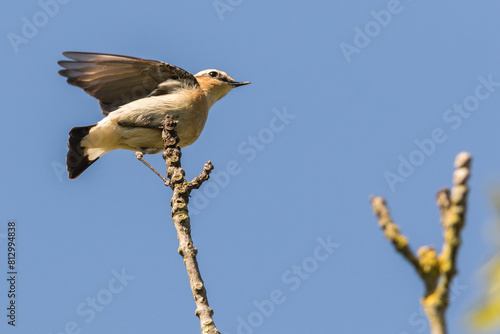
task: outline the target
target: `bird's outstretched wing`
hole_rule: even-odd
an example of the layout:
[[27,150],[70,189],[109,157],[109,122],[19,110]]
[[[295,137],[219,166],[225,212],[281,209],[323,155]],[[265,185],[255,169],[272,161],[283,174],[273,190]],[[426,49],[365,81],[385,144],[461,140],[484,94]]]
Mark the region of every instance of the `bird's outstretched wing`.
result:
[[126,56],[107,54],[80,52],[64,52],[63,55],[70,59],[58,62],[64,69],[58,72],[67,78],[68,83],[82,88],[85,92],[99,100],[102,111],[105,116],[122,105],[149,96],[167,94],[178,87],[195,87],[199,85],[195,77],[188,72],[178,67],[162,62]]

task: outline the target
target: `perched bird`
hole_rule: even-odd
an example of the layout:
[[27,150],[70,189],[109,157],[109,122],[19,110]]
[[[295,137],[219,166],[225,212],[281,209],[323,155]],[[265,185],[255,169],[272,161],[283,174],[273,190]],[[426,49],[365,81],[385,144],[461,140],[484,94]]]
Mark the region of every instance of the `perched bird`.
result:
[[194,75],[178,67],[162,62],[118,55],[80,52],[64,52],[63,55],[70,59],[58,62],[64,69],[58,72],[67,78],[67,82],[81,88],[90,95],[98,99],[104,118],[98,123],[93,125],[73,128],[69,133],[67,164],[70,179],[74,179],[104,154],[117,149],[125,149],[150,154],[160,153],[163,149],[161,134],[161,122],[168,113],[179,123],[175,128],[180,140],[179,146],[184,147],[193,144],[200,135],[205,125],[210,108],[233,88],[251,83],[235,81],[223,71],[212,69],[202,71]]

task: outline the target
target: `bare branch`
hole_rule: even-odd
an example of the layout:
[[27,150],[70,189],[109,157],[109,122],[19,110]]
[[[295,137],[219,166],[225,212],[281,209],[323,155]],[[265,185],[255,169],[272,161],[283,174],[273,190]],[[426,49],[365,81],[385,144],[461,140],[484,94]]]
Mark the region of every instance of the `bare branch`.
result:
[[208,180],[210,176],[210,174],[214,168],[213,164],[209,160],[204,166],[203,170],[202,171],[199,176],[195,178],[189,183],[191,189],[198,189],[202,184],[204,182]]
[[455,162],[455,171],[453,175],[453,187],[451,192],[447,189],[443,189],[438,192],[436,199],[441,215],[441,223],[443,227],[444,240],[441,253],[437,255],[435,249],[429,246],[420,247],[417,259],[411,251],[406,237],[400,234],[399,229],[392,220],[384,199],[380,197],[371,197],[372,207],[378,218],[379,224],[388,240],[394,245],[396,249],[416,270],[425,285],[425,293],[421,300],[422,305],[431,325],[431,334],[446,334],[445,312],[449,304],[449,292],[452,279],[457,274],[456,259],[459,247],[461,243],[460,236],[461,231],[465,224],[466,202],[468,191],[467,181],[470,175],[471,157],[469,153],[463,152],[457,155]]
[[162,137],[165,150],[163,154],[167,167],[167,175],[170,179],[170,186],[173,190],[173,196],[171,200],[172,212],[172,218],[176,229],[179,242],[178,252],[183,258],[187,271],[191,288],[196,305],[195,315],[199,317],[201,328],[203,334],[220,334],[214,323],[213,316],[213,311],[208,304],[207,294],[198,265],[196,257],[198,251],[194,246],[191,236],[190,219],[188,211],[188,205],[190,193],[193,189],[199,188],[204,181],[208,179],[213,166],[209,161],[205,166],[202,173],[190,183],[186,182],[184,170],[181,167],[181,159],[182,153],[178,145],[179,139],[175,131],[175,127],[177,122],[173,120],[171,116],[167,115],[162,123],[163,127]]
[[391,217],[390,212],[386,204],[386,200],[381,197],[372,196],[371,198],[372,208],[378,218],[379,224],[388,240],[393,244],[397,252],[399,252],[415,269],[420,276],[422,275],[421,269],[418,260],[411,250],[409,244],[408,239],[400,233],[399,228],[393,221]]
[[456,170],[453,175],[453,187],[449,196],[449,204],[446,210],[441,210],[441,219],[444,231],[443,232],[444,240],[442,250],[439,256],[440,268],[440,273],[439,282],[433,296],[427,297],[424,301],[424,306],[434,308],[444,313],[449,303],[449,293],[451,282],[457,272],[456,261],[458,250],[461,244],[460,233],[465,224],[466,202],[468,191],[468,187],[466,183],[470,175],[470,169],[471,157],[469,153],[463,152],[456,156],[455,165]]

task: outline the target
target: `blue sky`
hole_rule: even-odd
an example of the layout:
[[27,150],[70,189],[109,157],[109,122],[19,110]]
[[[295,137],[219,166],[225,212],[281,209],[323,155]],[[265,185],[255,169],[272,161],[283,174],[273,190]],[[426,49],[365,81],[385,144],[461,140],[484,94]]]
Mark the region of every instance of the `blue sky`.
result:
[[[94,124],[102,118],[97,101],[69,84],[57,73],[62,51],[88,51],[120,54],[165,61],[194,73],[211,67],[224,70],[235,79],[253,83],[234,90],[213,107],[203,133],[196,143],[184,149],[182,162],[189,179],[197,176],[208,159],[215,165],[213,179],[191,196],[192,232],[216,325],[222,333],[428,333],[428,327],[418,304],[424,288],[413,271],[382,236],[367,199],[372,194],[384,196],[413,249],[429,244],[440,249],[442,238],[434,195],[440,188],[451,186],[454,156],[461,151],[470,151],[473,161],[469,206],[451,304],[447,316],[451,333],[468,333],[463,319],[478,300],[483,284],[477,271],[492,257],[499,236],[488,194],[499,183],[500,157],[497,153],[500,98],[500,45],[498,41],[500,4],[486,1],[322,1],[314,3],[302,1],[111,1],[31,0],[2,3],[0,13],[2,68],[0,86],[3,109],[0,133],[2,143],[0,234],[1,277],[7,277],[7,225],[10,220],[17,223],[17,315],[15,328],[6,324],[7,280],[0,282],[1,333],[198,333],[199,324],[170,215],[171,190],[135,159],[132,151],[117,151],[107,154],[76,180],[69,180],[64,168],[68,132],[72,127]],[[146,157],[158,170],[164,170],[164,161],[160,155]]]

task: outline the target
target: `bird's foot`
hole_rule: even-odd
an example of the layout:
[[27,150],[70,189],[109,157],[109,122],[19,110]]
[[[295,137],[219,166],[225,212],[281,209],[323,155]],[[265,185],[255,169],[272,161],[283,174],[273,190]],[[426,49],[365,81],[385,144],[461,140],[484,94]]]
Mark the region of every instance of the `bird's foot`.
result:
[[168,186],[170,185],[170,181],[163,176],[152,166],[143,158],[144,154],[143,152],[139,151],[138,150],[135,154],[135,157],[145,165],[151,170],[158,176],[163,180],[165,185]]

